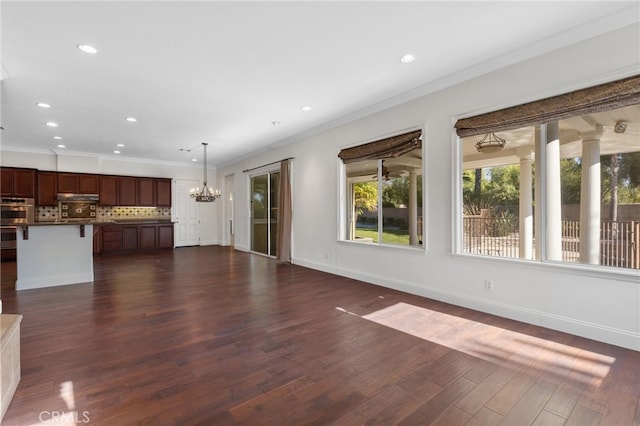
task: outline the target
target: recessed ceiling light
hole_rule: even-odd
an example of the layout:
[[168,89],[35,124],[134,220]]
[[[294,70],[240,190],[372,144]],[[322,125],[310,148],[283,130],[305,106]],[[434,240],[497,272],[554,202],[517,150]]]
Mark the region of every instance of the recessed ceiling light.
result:
[[311,110],[312,108],[309,106],[304,106],[300,109],[303,111],[307,112]]
[[137,122],[137,119],[133,117],[126,117],[126,119],[125,120],[129,122]]
[[404,63],[410,63],[414,61],[415,61],[416,58],[415,55],[411,54],[404,54],[400,59],[401,62]]
[[38,105],[36,106],[43,108],[50,108],[51,106],[51,105],[46,103],[40,102],[39,102],[35,104]]
[[195,158],[192,158],[191,160],[192,162],[196,162],[199,161]]
[[113,153],[118,154],[120,154],[122,152],[118,150],[114,150]]
[[66,148],[66,146],[62,144],[58,144],[57,146],[58,148],[62,148],[62,149]]
[[98,52],[96,48],[90,45],[86,44],[78,44],[77,47],[82,51],[89,54],[95,54]]
[[117,147],[123,147],[126,145],[119,143],[118,142]]
[[53,139],[56,140],[62,140],[63,138],[59,136],[53,136]]
[[54,122],[46,122],[45,124],[50,127],[58,127],[58,124]]

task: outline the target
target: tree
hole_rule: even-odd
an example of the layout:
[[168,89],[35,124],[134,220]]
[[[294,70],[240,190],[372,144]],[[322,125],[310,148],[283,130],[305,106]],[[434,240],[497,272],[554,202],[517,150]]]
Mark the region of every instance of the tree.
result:
[[490,197],[496,205],[506,207],[518,205],[519,195],[519,178],[520,168],[519,164],[494,167],[489,170],[489,175],[485,186],[482,191],[490,193]]
[[610,214],[610,220],[614,222],[618,221],[617,220],[618,200],[618,181],[620,165],[620,155],[611,155],[610,162],[610,189],[611,193]]
[[359,183],[354,183],[353,187],[356,211],[358,215],[362,214],[365,211],[374,211],[377,207],[378,191],[377,182],[361,182]]
[[567,158],[560,160],[561,186],[561,200],[563,205],[568,204],[580,204],[581,180],[581,158]]
[[[619,203],[640,203],[640,152],[633,152],[620,154],[603,156],[601,159],[602,197],[603,203],[611,203],[612,209]],[[617,178],[617,183],[614,190],[613,180]],[[614,198],[615,196],[614,191],[617,191],[617,203]],[[617,174],[615,169],[617,165]]]
[[409,178],[405,177],[398,177],[400,178],[395,178],[383,183],[383,192],[382,197],[383,207],[392,207],[407,206],[409,202]]

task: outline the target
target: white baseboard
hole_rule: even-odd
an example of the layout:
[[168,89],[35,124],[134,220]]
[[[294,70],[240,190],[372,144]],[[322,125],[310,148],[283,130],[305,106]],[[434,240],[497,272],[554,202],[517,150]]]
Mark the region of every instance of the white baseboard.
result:
[[640,351],[640,333],[623,330],[549,313],[520,306],[501,303],[460,293],[446,291],[439,288],[426,287],[390,278],[365,273],[361,271],[344,268],[339,268],[329,265],[297,258],[292,263],[312,269],[350,278],[416,295],[499,316],[603,342],[634,350]]

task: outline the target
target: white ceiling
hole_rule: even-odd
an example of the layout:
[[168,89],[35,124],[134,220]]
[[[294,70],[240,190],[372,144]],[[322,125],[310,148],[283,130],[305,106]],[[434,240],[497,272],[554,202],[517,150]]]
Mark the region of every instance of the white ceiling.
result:
[[[587,1],[583,2],[268,2],[148,2],[25,2],[1,1],[2,130],[2,149],[46,150],[59,151],[56,144],[65,143],[67,153],[86,153],[107,157],[119,148],[123,157],[193,164],[191,158],[202,159],[201,142],[209,142],[209,164],[221,165],[260,149],[297,139],[345,120],[407,100],[436,88],[638,21],[638,2]],[[75,47],[82,43],[91,44],[100,52],[90,56]],[[402,64],[398,58],[410,52],[418,58],[411,64]],[[50,109],[37,108],[36,101],[52,104]],[[48,128],[45,121],[56,121],[60,127]],[[135,124],[124,121],[127,115],[139,119]],[[300,110],[308,104],[312,111]]]

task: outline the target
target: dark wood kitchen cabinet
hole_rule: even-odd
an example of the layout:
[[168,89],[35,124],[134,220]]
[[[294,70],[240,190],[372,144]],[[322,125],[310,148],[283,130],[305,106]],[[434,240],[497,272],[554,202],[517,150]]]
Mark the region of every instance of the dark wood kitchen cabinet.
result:
[[118,178],[115,176],[100,176],[99,195],[99,204],[103,206],[114,206],[118,204],[117,193],[118,195]]
[[118,177],[118,201],[117,205],[124,206],[137,206],[137,179],[132,177]]
[[139,237],[139,249],[152,249],[157,247],[157,225],[140,225],[138,233]]
[[78,188],[80,194],[99,194],[99,176],[90,174],[82,174],[78,176]]
[[173,224],[169,224],[165,225],[157,225],[157,248],[173,248],[174,242],[174,228]]
[[57,173],[57,185],[59,193],[78,193],[78,178],[76,174],[68,173]]
[[101,225],[94,225],[93,228],[93,254],[101,254],[103,245],[102,240],[103,231]]
[[115,224],[95,225],[100,230],[98,234],[94,233],[94,239],[99,239],[100,243],[94,244],[94,254],[102,254],[127,251],[161,249],[173,248],[174,240],[173,224],[169,223],[140,223],[136,224]]
[[13,196],[14,169],[8,168],[3,167],[0,171],[0,192],[2,196]]
[[37,181],[37,191],[36,204],[39,206],[57,206],[57,172],[38,172]]
[[148,206],[152,207],[156,205],[156,180],[152,178],[137,178],[137,206]]
[[10,168],[2,167],[0,173],[0,192],[2,196],[14,197],[35,198],[36,194],[36,169],[14,168]]
[[102,253],[113,252],[117,252],[122,251],[122,225],[101,225],[102,233]]
[[137,250],[139,247],[139,229],[138,225],[123,225],[122,228],[122,250]]
[[91,174],[65,173],[57,173],[57,184],[59,193],[86,194],[99,194],[99,176]]
[[172,184],[171,179],[156,179],[156,206],[161,207],[171,207],[171,190]]

